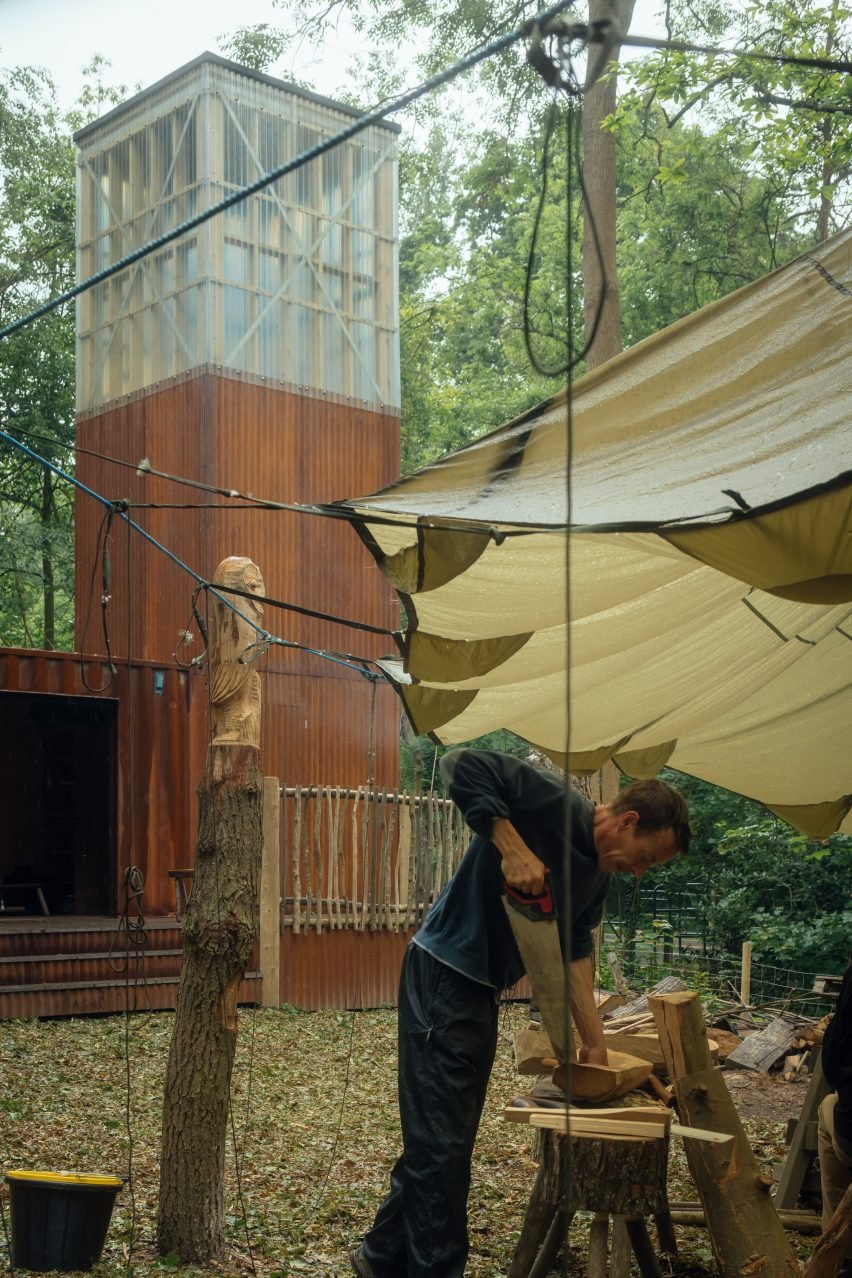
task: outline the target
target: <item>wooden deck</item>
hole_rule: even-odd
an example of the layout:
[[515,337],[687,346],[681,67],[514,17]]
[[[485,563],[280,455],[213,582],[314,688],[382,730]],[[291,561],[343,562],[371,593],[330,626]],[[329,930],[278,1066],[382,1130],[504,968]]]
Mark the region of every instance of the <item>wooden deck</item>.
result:
[[[175,1007],[182,960],[182,923],[173,916],[145,919],[145,944],[128,943],[117,916],[28,916],[0,913],[0,1019],[50,1017],[168,1009]],[[261,973],[250,969],[240,989],[240,1003],[254,1003],[260,1001]]]

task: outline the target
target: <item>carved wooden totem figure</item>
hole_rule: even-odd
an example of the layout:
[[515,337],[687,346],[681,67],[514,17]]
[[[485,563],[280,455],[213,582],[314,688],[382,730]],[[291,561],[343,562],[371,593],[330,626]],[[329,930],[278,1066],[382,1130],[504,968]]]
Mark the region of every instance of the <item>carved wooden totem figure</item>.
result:
[[[231,744],[260,745],[260,679],[254,667],[240,659],[259,636],[251,624],[215,595],[210,593],[209,661],[212,713],[212,744]],[[217,568],[214,579],[226,595],[228,586],[261,595],[266,591],[260,568],[249,558],[233,556],[223,560]],[[236,608],[259,626],[263,616],[263,604],[238,596],[230,596]]]

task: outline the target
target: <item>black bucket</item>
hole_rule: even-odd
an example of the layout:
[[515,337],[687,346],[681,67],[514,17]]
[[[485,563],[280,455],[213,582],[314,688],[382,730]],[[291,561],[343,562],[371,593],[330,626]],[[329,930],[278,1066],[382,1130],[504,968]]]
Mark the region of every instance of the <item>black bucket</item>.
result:
[[11,1243],[11,1266],[41,1272],[56,1270],[65,1272],[90,1270],[100,1257],[108,1230],[115,1198],[124,1183],[119,1177],[68,1173],[10,1170],[5,1177],[10,1189]]

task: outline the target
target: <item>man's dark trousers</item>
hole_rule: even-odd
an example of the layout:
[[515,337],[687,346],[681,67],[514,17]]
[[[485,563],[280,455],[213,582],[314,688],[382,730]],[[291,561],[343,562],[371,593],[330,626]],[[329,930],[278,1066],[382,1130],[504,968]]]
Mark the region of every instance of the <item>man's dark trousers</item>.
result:
[[498,1006],[496,990],[464,977],[412,942],[403,961],[399,999],[399,1099],[404,1151],[391,1173],[391,1189],[362,1245],[362,1253],[378,1278],[462,1278],[468,1253],[467,1209],[472,1153],[496,1049]]

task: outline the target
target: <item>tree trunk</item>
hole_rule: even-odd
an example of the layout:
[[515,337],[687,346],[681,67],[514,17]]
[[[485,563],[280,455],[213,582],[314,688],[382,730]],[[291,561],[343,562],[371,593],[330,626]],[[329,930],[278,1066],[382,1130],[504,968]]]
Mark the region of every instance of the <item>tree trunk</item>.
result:
[[164,1094],[158,1236],[160,1254],[177,1253],[183,1263],[219,1259],[224,1251],[224,1168],[231,1076],[236,1041],[238,992],[257,930],[259,870],[262,846],[262,779],[257,746],[240,744],[213,745],[209,748],[204,781],[199,789],[199,829],[193,890],[183,923],[184,959]]
[[688,1163],[702,1203],[713,1252],[723,1278],[760,1273],[763,1278],[795,1278],[799,1270],[733,1102],[722,1076],[712,1068],[700,999],[693,991],[648,997],[682,1122],[688,1125],[732,1135],[731,1143],[713,1144],[695,1140],[685,1142]]
[[[604,294],[603,308],[596,335],[587,355],[587,368],[591,370],[621,351],[621,328],[616,260],[616,139],[612,133],[601,128],[602,121],[615,110],[618,77],[613,73],[597,80],[583,96],[583,167],[588,200],[583,230],[584,321],[586,342],[590,340],[602,290]],[[636,0],[589,0],[589,18],[593,22],[612,13],[622,33],[627,33]],[[610,52],[610,61],[617,62],[621,46],[615,43]],[[594,241],[593,224],[597,229],[601,252],[600,258]],[[599,46],[591,46],[590,61],[598,54]]]

